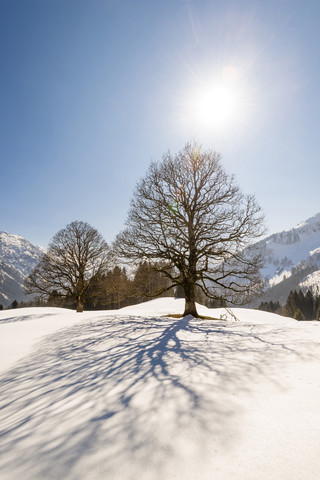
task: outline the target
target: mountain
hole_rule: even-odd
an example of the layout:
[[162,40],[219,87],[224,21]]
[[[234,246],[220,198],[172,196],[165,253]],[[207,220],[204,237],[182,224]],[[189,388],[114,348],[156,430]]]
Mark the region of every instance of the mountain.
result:
[[262,300],[267,301],[271,300],[276,301],[285,302],[290,290],[301,289],[305,291],[309,288],[315,292],[317,292],[320,286],[320,213],[319,213],[289,230],[274,234],[261,241],[256,244],[256,248],[261,251],[265,258],[265,265],[261,272],[267,287]]
[[35,246],[21,236],[2,231],[0,233],[0,303],[5,307],[9,305],[13,300],[22,301],[31,298],[24,295],[23,284],[25,279],[38,263],[41,255],[46,251],[41,247]]

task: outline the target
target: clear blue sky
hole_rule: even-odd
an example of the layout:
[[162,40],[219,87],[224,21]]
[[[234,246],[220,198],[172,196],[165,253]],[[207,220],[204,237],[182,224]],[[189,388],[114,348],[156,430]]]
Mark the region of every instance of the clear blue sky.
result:
[[[0,0],[0,158],[1,162],[0,229],[22,235],[32,242],[45,246],[57,231],[73,220],[88,221],[110,242],[123,227],[133,189],[138,179],[144,175],[151,160],[157,160],[169,149],[173,152],[180,150],[186,142],[196,140],[206,148],[222,152],[225,169],[234,174],[245,193],[254,193],[265,212],[269,233],[287,229],[320,211],[320,136],[320,2],[316,0],[87,0]],[[201,96],[215,81],[222,78],[231,81],[236,106],[222,126],[209,122],[208,111],[202,120],[197,109]]]

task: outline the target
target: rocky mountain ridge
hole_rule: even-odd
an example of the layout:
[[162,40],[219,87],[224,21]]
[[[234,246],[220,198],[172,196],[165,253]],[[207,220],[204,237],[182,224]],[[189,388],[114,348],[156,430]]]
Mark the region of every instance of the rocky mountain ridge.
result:
[[9,233],[4,231],[0,231],[0,303],[5,307],[9,305],[15,299],[20,302],[28,298],[25,294],[23,288],[24,280],[35,267],[39,261],[40,257],[45,251],[42,247],[36,246],[32,244],[22,236]]
[[292,229],[274,234],[259,242],[255,246],[265,256],[265,265],[261,272],[266,285],[266,292],[262,300],[269,300],[285,302],[290,290],[299,289],[305,290],[310,289],[317,293],[320,287],[320,212],[318,214],[299,224]]

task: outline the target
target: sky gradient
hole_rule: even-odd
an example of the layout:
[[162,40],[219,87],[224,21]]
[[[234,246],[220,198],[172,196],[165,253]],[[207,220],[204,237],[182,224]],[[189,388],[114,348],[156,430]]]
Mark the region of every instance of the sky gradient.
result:
[[[0,0],[0,160],[1,164],[0,229],[22,235],[33,243],[46,247],[53,235],[73,220],[88,221],[110,242],[123,227],[135,184],[145,174],[151,160],[159,160],[166,151],[177,152],[189,141],[198,141],[205,148],[221,152],[225,169],[235,175],[244,193],[254,193],[265,214],[269,234],[292,227],[320,211],[319,192],[320,168],[319,154],[320,70],[320,2],[308,0],[220,0]],[[225,78],[233,84],[240,106],[223,126],[202,121],[194,111],[202,93],[216,80]]]

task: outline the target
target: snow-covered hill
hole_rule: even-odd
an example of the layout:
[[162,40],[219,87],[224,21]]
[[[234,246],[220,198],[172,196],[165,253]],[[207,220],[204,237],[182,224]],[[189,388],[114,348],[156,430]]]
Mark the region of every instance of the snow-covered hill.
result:
[[301,288],[306,289],[311,288],[316,289],[319,284],[318,280],[320,273],[320,212],[318,214],[303,222],[290,230],[274,234],[257,243],[256,246],[263,254],[265,258],[265,265],[262,271],[262,275],[270,290],[266,293],[270,300],[284,300],[291,289]]
[[[0,312],[0,413],[1,437],[0,478],[6,480],[76,480],[106,479],[119,480],[224,480],[315,479],[319,477],[320,461],[317,446],[320,433],[320,385],[319,378],[320,356],[320,322],[299,322],[273,314],[254,310],[232,309],[239,320],[201,320],[187,317],[180,319],[163,316],[183,311],[183,299],[162,298],[116,311],[75,313],[69,310],[54,308],[19,309]],[[219,318],[223,310],[198,306],[201,313]]]
[[1,231],[0,234],[0,303],[7,307],[13,300],[21,301],[26,299],[23,289],[23,284],[26,277],[38,263],[40,256],[44,253],[44,249],[34,245],[21,236]]

